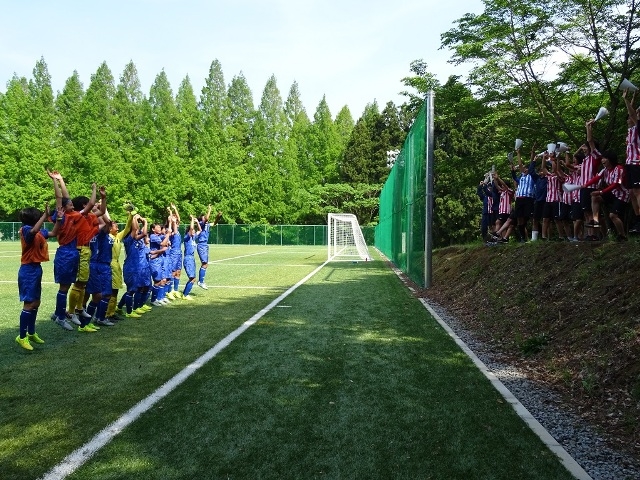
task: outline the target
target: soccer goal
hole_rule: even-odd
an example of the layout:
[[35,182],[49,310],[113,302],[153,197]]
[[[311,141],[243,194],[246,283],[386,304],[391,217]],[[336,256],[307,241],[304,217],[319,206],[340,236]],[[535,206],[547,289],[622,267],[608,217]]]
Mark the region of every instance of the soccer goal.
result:
[[367,261],[371,260],[367,246],[356,216],[352,214],[328,214],[328,261],[352,260],[358,258]]

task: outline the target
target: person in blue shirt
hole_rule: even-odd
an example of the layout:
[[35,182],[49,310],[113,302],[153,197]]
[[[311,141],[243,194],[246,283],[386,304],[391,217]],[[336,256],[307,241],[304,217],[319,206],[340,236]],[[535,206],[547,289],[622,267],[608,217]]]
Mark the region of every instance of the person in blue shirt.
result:
[[[92,295],[86,311],[89,317],[79,316],[81,324],[78,328],[78,332],[94,332],[99,329],[96,325],[111,326],[115,325],[106,319],[106,313],[112,292],[112,274],[111,263],[113,256],[113,245],[114,241],[110,234],[112,223],[110,218],[106,214],[99,217],[99,231],[89,242],[91,254],[89,261],[89,277],[85,289],[86,293]],[[106,210],[106,194],[105,187],[100,187],[100,194]],[[94,326],[90,319],[95,315],[96,321]]]
[[170,247],[168,254],[168,270],[171,276],[166,280],[168,281],[167,288],[168,292],[166,296],[172,300],[180,298],[181,294],[179,290],[183,259],[182,248],[182,237],[179,231],[180,217],[176,206],[172,203],[167,209],[169,213],[169,227],[168,231]]
[[206,271],[208,266],[209,248],[208,240],[209,240],[210,227],[217,224],[222,214],[223,213],[219,211],[213,223],[209,223],[212,208],[209,204],[207,212],[205,215],[201,216],[199,221],[201,232],[196,236],[197,251],[201,264],[198,277],[198,286],[206,290],[208,288],[205,282]]
[[153,282],[151,289],[151,303],[155,306],[161,306],[170,303],[170,300],[166,299],[166,292],[165,288],[166,282],[166,277],[165,270],[166,264],[165,260],[167,251],[169,248],[169,238],[164,231],[163,225],[155,222],[151,227],[151,233],[149,236],[149,265]]
[[517,220],[517,231],[520,242],[527,242],[528,235],[526,226],[533,212],[535,197],[535,184],[538,179],[538,175],[535,169],[536,165],[535,158],[535,143],[531,152],[531,159],[528,167],[524,167],[519,149],[516,151],[520,173],[516,174],[514,169],[512,172],[513,179],[517,185],[515,196],[515,213]]
[[[196,251],[196,237],[200,234],[201,230],[200,224],[195,216],[191,216],[191,222],[189,227],[184,236],[184,256],[183,265],[188,278],[188,279],[181,297],[186,300],[192,300],[193,298],[190,294],[195,283],[196,271],[195,253]],[[198,229],[196,232],[195,228],[197,224]]]
[[142,277],[143,266],[141,263],[141,257],[146,258],[144,254],[144,240],[147,230],[147,220],[136,213],[132,218],[131,231],[122,241],[125,251],[125,259],[123,265],[123,278],[127,288],[126,292],[121,299],[118,306],[124,313],[127,318],[139,318],[146,310],[138,310],[142,307],[141,303],[134,307],[134,300],[137,294],[139,300],[145,283]]

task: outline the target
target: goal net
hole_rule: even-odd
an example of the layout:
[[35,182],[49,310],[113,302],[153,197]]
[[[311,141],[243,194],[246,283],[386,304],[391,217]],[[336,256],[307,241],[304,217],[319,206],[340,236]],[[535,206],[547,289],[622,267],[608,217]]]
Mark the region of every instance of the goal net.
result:
[[367,246],[356,216],[352,214],[328,214],[328,261],[351,260],[358,257],[363,260],[367,261],[371,260]]

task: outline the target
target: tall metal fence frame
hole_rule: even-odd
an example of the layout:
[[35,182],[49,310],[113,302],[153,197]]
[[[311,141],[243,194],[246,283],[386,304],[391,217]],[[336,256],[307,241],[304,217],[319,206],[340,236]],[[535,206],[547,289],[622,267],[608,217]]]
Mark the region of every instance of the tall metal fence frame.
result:
[[434,94],[431,90],[426,96],[425,101],[410,130],[380,195],[379,222],[375,229],[375,247],[415,283],[426,288],[431,287],[432,275],[431,259],[432,245],[433,188],[434,110]]

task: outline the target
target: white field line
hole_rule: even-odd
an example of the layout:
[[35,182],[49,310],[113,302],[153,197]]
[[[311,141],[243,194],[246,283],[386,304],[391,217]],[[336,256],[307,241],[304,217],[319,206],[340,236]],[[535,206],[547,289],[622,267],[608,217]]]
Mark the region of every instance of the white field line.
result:
[[[512,407],[516,413],[528,426],[557,457],[569,472],[573,475],[576,480],[594,480],[557,441],[533,416],[492,372],[488,368],[465,343],[433,309],[424,298],[418,299],[433,317],[492,384],[492,385]],[[402,271],[392,265],[392,269],[407,288],[413,292],[413,290],[405,281]]]
[[558,442],[532,415],[494,374],[457,335],[432,308],[424,298],[419,298],[422,304],[472,361],[491,383],[492,385],[512,407],[517,414],[542,441],[559,459],[568,471],[578,480],[593,480],[589,475]]
[[54,480],[63,479],[74,472],[87,461],[100,449],[106,445],[116,436],[159,401],[166,396],[200,368],[213,358],[233,341],[300,286],[304,284],[325,266],[328,262],[325,262],[283,293],[264,308],[259,311],[197,359],[147,397],[133,407],[114,422],[103,429],[88,442],[71,453],[40,479],[45,480]]
[[[233,267],[240,266],[255,267],[268,266],[273,267],[271,266],[292,267],[308,267],[308,264],[293,264],[271,263],[222,263],[222,261],[219,261],[218,264],[220,266],[228,266]],[[218,262],[208,262],[211,263],[216,263]]]
[[211,263],[219,263],[237,259],[242,258],[265,254],[270,252],[262,251],[264,252],[258,252],[250,254],[243,255],[232,257],[222,259],[208,262]]

